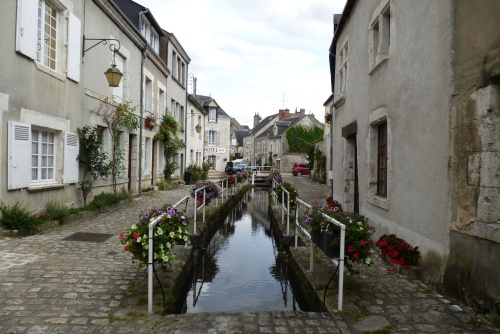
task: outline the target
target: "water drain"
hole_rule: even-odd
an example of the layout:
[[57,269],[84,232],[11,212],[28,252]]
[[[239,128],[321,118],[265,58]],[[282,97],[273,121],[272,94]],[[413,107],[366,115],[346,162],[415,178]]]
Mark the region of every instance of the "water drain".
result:
[[63,239],[63,240],[70,241],[75,241],[90,242],[101,243],[105,241],[112,236],[114,235],[112,234],[95,233],[85,232],[77,232]]

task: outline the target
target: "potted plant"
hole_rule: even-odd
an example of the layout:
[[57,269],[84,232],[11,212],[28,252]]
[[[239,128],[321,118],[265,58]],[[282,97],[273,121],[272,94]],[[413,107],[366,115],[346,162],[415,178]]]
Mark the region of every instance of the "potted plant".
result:
[[120,241],[124,246],[124,250],[133,254],[132,261],[142,268],[146,267],[148,262],[149,236],[149,223],[158,218],[159,220],[154,228],[153,235],[154,240],[153,247],[154,261],[163,265],[167,264],[177,256],[173,252],[174,245],[178,243],[183,244],[187,242],[189,238],[187,215],[182,211],[166,205],[161,208],[153,209],[141,215],[139,222],[126,231],[120,234]]
[[340,205],[335,205],[330,199],[330,204],[324,205],[314,204],[311,210],[307,211],[304,217],[303,224],[311,229],[312,240],[328,255],[332,257],[339,256],[340,238],[340,227],[326,219],[322,214],[326,215],[345,225],[345,242],[344,255],[345,265],[349,274],[359,274],[359,270],[354,269],[354,263],[369,265],[373,263],[370,256],[373,245],[372,236],[375,231],[367,222],[367,218],[356,213],[346,212],[342,211]]
[[156,119],[155,115],[151,114],[148,114],[144,119],[144,126],[150,130],[153,130],[156,125]]
[[203,204],[203,191],[198,191],[196,198],[195,198],[195,194],[196,190],[206,187],[205,192],[205,204],[209,204],[213,198],[216,198],[219,194],[219,188],[216,183],[209,181],[205,181],[199,183],[192,188],[190,192],[191,197],[196,199],[199,204]]
[[298,197],[298,193],[296,189],[293,187],[291,183],[287,182],[284,182],[280,184],[275,188],[275,193],[279,201],[283,200],[282,199],[282,193],[284,193],[284,201],[287,202],[288,200],[288,194],[282,190],[284,189],[289,192],[290,198],[290,208],[293,208],[292,209],[296,207],[296,198]]
[[387,260],[396,265],[398,265],[405,269],[409,269],[413,266],[417,265],[420,254],[418,247],[414,247],[409,244],[404,240],[397,237],[393,234],[388,235],[384,234],[377,241],[375,245],[379,248],[381,259]]

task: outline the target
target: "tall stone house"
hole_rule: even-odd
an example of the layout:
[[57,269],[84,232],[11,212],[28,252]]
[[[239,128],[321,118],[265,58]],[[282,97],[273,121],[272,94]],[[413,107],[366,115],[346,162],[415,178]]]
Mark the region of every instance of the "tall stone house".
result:
[[194,94],[188,94],[188,110],[185,134],[186,132],[186,167],[193,165],[201,166],[204,160],[204,131],[208,116],[208,112],[197,100]]
[[[25,203],[33,211],[41,210],[46,202],[53,201],[72,207],[83,206],[83,200],[78,183],[83,177],[77,158],[79,150],[77,129],[87,125],[97,125],[102,133],[102,148],[110,153],[112,140],[108,125],[98,111],[103,105],[111,107],[126,100],[134,108],[141,125],[139,129],[125,129],[119,135],[119,145],[124,154],[124,170],[118,175],[118,189],[135,193],[156,183],[156,177],[162,177],[162,154],[159,146],[153,139],[158,127],[150,129],[144,127],[144,118],[150,114],[159,117],[169,102],[167,96],[176,97],[182,105],[186,106],[186,95],[181,92],[167,93],[168,81],[171,74],[167,55],[180,46],[172,34],[167,33],[159,26],[151,12],[131,1],[94,0],[85,2],[66,0],[40,1],[19,0],[6,2],[4,9],[6,16],[0,34],[4,46],[0,51],[2,62],[0,66],[0,136],[5,144],[0,149],[0,200],[6,204]],[[104,74],[112,61],[124,75],[118,87],[109,87]],[[111,177],[97,180],[90,197],[102,192],[113,192]],[[185,62],[185,73],[189,59],[185,53],[179,52]],[[178,79],[180,85],[185,84],[185,79]],[[178,116],[184,125],[186,117]],[[167,50],[162,51],[162,45],[167,45]]]
[[261,121],[259,115],[254,115],[254,128],[244,137],[243,142],[245,157],[251,162],[252,166],[259,166],[272,165],[276,168],[282,171],[290,171],[294,163],[307,161],[305,154],[296,152],[290,152],[285,133],[288,129],[298,125],[306,127],[323,126],[312,114],[306,116],[304,108],[291,114],[289,109],[280,109],[278,113],[267,117]]
[[332,87],[332,97],[324,106],[332,112],[332,147],[333,197],[342,203],[345,209],[358,212],[368,217],[377,232],[376,236],[393,233],[420,248],[422,278],[441,287],[447,292],[468,302],[473,306],[498,312],[500,296],[500,270],[496,264],[500,262],[500,72],[500,2],[484,0],[471,2],[464,0],[432,1],[348,0],[340,19],[334,22],[336,27],[330,48]]
[[197,95],[193,96],[199,104],[204,108],[207,114],[203,127],[204,133],[204,149],[203,153],[204,161],[208,162],[211,166],[209,171],[213,172],[224,172],[226,163],[229,159],[231,140],[230,128],[231,118],[211,96]]

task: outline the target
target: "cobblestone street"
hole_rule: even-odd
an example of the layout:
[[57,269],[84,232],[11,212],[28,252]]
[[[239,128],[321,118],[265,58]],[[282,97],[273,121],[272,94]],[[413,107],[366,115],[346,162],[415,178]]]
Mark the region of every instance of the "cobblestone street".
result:
[[[132,225],[142,211],[167,203],[172,204],[189,194],[190,186],[163,192],[151,192],[92,216],[62,225],[35,235],[23,237],[0,237],[0,333],[27,333],[31,334],[60,333],[302,333],[355,333],[372,328],[391,327],[394,333],[489,333],[494,331],[471,325],[481,320],[471,310],[438,294],[417,280],[388,272],[386,264],[379,260],[359,277],[347,277],[343,313],[336,315],[325,313],[285,312],[270,312],[216,313],[173,315],[162,317],[158,315],[147,316],[147,303],[131,303],[130,286],[136,279],[146,280],[145,271],[132,265],[128,252],[124,252],[119,240],[119,233]],[[284,179],[293,183],[299,190],[300,197],[309,202],[316,200],[323,201],[329,193],[328,187],[315,183],[308,177],[290,177]],[[103,242],[80,241],[74,233],[83,233],[98,233]],[[357,324],[352,323],[353,316],[360,320]]]

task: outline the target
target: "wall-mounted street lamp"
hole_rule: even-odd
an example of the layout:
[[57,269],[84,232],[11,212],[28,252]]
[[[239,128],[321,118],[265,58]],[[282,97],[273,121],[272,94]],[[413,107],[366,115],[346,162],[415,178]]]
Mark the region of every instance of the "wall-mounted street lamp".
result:
[[[200,124],[198,123],[195,127],[195,129],[197,133],[201,133],[202,128]],[[195,115],[194,113],[190,113],[192,114],[188,117],[188,119],[194,116],[197,116],[198,120],[202,119],[200,115]]]
[[[118,87],[120,82],[123,75],[121,71],[116,67],[115,56],[116,52],[120,49],[121,45],[118,39],[104,39],[86,38],[83,35],[83,55],[89,50],[93,48],[99,44],[103,44],[103,45],[107,44],[107,41],[116,41],[118,44],[118,48],[114,43],[110,43],[109,47],[113,54],[112,63],[110,68],[104,73],[110,87]],[[85,48],[85,40],[94,41],[98,41],[97,43],[86,49]]]

